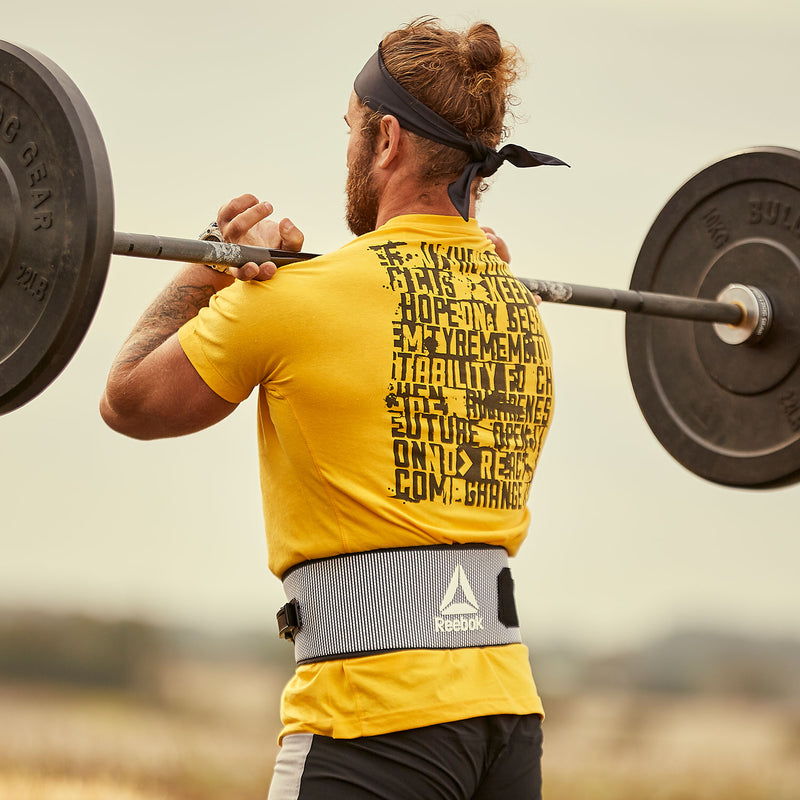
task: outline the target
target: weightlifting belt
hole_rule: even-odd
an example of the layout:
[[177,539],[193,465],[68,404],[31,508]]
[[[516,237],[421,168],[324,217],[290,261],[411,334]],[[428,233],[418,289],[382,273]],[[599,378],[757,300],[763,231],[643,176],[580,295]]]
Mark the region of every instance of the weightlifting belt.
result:
[[277,613],[280,636],[294,642],[296,663],[302,663],[412,649],[447,649],[503,645],[521,642],[507,552],[503,547],[484,545],[437,545],[369,551],[304,562],[288,570],[282,580],[288,602]]

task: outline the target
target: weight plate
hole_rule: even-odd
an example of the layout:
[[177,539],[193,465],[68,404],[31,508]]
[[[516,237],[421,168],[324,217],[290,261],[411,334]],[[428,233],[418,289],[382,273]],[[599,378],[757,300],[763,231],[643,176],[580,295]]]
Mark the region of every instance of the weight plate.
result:
[[38,395],[59,375],[76,351],[94,315],[105,282],[113,239],[113,194],[110,167],[100,131],[86,101],[66,74],[46,57],[10,43],[0,42],[0,295],[0,414],[11,411]]
[[659,442],[685,467],[709,481],[732,486],[763,488],[800,481],[800,151],[765,146],[735,153],[699,172],[676,192],[655,220],[641,248],[632,277],[631,288],[714,300],[722,289],[733,283],[755,286],[766,294],[773,306],[773,325],[760,343],[731,345],[722,341],[711,324],[628,314],[626,321],[626,345],[630,375],[639,406]]

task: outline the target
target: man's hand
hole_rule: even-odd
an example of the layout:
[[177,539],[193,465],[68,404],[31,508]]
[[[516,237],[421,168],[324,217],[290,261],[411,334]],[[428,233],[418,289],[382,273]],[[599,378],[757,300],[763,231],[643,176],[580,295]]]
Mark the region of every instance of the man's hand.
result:
[[495,250],[499,258],[508,264],[511,260],[510,251],[505,241],[500,237],[496,233],[491,227],[482,227],[482,229],[491,243],[495,245]]
[[[495,246],[495,250],[499,258],[508,264],[510,264],[511,257],[509,248],[505,241],[499,236],[496,233],[492,228],[483,226],[482,229],[491,243]],[[532,292],[532,296],[537,306],[542,302],[541,296]]]
[[[303,247],[304,235],[289,219],[284,218],[278,223],[268,218],[274,210],[270,202],[260,202],[253,194],[245,194],[228,202],[220,208],[217,219],[219,229],[225,241],[238,244],[297,252]],[[275,274],[277,268],[273,262],[268,261],[259,265],[254,262],[250,262],[239,268],[230,268],[231,275],[240,280],[267,280]]]

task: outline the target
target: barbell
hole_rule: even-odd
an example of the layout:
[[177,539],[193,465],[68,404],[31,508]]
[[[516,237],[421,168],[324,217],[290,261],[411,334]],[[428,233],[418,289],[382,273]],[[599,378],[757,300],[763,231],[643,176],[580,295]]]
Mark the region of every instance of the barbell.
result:
[[[685,467],[707,480],[731,486],[762,488],[800,481],[800,152],[781,147],[759,147],[736,152],[701,170],[680,187],[656,217],[638,255],[628,291],[519,278],[545,301],[626,311],[625,337],[630,378],[642,413],[659,442]],[[0,42],[0,299],[0,415],[12,411],[40,394],[64,369],[87,332],[103,290],[111,254],[233,266],[273,260],[279,267],[315,254],[293,253],[216,242],[114,232],[111,172],[103,139],[89,106],[71,79],[46,56],[11,43]]]

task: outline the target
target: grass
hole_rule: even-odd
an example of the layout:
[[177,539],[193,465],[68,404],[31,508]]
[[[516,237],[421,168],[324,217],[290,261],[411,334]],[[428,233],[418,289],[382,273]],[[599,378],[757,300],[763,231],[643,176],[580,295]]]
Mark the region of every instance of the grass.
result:
[[546,723],[544,768],[547,800],[750,800],[797,800],[800,796],[800,738],[797,734],[798,712],[782,703],[730,697],[642,696],[618,694],[563,698],[551,703]]
[[[279,692],[284,677],[251,665],[175,663],[160,676],[157,694],[144,698],[120,693],[23,685],[0,685],[0,798],[7,800],[251,800],[265,799],[277,746]],[[545,800],[797,800],[800,796],[800,710],[783,703],[736,698],[637,696],[620,693],[549,698],[545,733]]]
[[209,800],[222,797],[232,800],[265,797],[277,748],[277,703],[280,686],[271,674],[248,666],[227,665],[223,668],[186,664],[174,666],[163,678],[160,696],[154,699],[114,693],[49,687],[0,686],[0,799],[13,800],[35,796],[36,800],[67,797],[74,791],[123,800],[145,797],[169,800]]
[[0,796],[9,800],[111,800],[156,800],[167,795],[149,792],[126,786],[120,781],[98,777],[77,778],[61,777],[54,777],[38,774],[0,771]]

